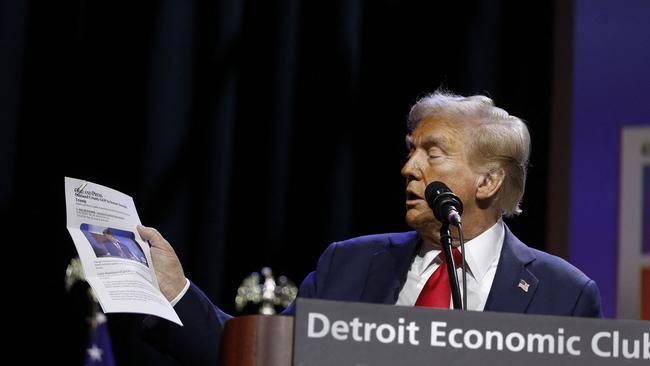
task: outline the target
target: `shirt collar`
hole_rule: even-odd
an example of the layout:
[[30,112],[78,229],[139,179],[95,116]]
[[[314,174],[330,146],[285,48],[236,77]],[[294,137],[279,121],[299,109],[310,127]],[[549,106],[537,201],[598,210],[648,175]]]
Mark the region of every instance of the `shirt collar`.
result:
[[465,259],[470,270],[475,279],[481,281],[490,267],[490,266],[499,255],[505,238],[505,231],[503,222],[500,218],[493,226],[476,237],[466,242],[465,247],[466,254]]
[[[499,256],[505,236],[505,231],[502,219],[499,219],[493,226],[476,237],[466,242],[465,247],[466,254],[465,258],[469,272],[471,272],[473,277],[479,281],[483,278],[493,262]],[[416,255],[412,264],[411,270],[420,275],[424,273],[428,267],[432,265],[434,261],[442,250],[429,250],[423,257]]]
[[411,270],[420,275],[424,273],[428,267],[432,265],[434,260],[439,254],[442,251],[433,249],[425,253],[425,255],[423,256],[416,255],[412,264]]

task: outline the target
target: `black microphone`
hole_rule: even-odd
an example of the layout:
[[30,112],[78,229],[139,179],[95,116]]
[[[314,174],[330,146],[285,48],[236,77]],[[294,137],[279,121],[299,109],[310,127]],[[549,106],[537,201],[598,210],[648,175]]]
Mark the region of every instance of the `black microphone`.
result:
[[435,181],[429,184],[428,184],[425,190],[425,197],[428,204],[435,216],[440,222],[447,223],[457,226],[461,223],[461,217],[463,210],[463,205],[460,199],[443,183],[439,181]]

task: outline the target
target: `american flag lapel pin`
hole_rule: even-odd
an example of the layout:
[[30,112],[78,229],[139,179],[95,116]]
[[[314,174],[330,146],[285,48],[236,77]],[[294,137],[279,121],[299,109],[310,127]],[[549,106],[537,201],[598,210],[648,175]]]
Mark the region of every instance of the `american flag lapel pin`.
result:
[[517,286],[518,287],[524,291],[524,292],[528,292],[529,288],[529,284],[523,279],[520,279],[520,280]]

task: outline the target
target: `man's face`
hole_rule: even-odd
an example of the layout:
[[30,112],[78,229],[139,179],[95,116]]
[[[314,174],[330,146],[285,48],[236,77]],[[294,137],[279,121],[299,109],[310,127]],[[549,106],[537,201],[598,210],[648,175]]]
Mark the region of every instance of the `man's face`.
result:
[[443,120],[435,118],[424,118],[417,126],[412,133],[409,144],[409,156],[401,172],[406,179],[406,223],[418,231],[424,230],[431,233],[441,224],[436,220],[424,197],[425,187],[433,181],[440,181],[444,183],[460,198],[464,205],[464,211],[463,218],[471,214],[475,206],[475,196],[478,176],[471,170],[464,147],[467,142],[467,138],[461,129],[453,127]]

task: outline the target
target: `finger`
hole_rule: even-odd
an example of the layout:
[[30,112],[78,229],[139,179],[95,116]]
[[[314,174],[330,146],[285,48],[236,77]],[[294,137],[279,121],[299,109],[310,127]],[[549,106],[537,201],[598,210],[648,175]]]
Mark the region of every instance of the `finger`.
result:
[[161,234],[155,229],[150,227],[146,227],[141,225],[137,225],[137,229],[139,233],[144,240],[150,241],[157,240],[161,240],[163,239]]
[[140,226],[138,224],[137,229],[139,233],[144,240],[148,241],[151,247],[159,248],[164,250],[173,251],[173,249],[169,243],[155,228]]

